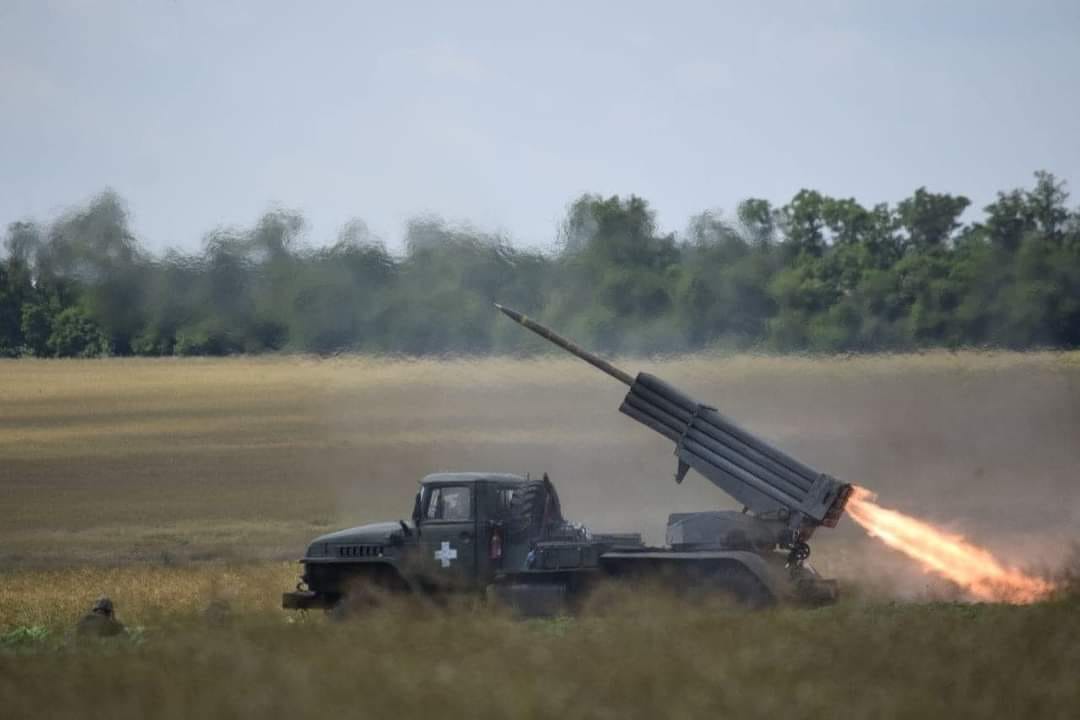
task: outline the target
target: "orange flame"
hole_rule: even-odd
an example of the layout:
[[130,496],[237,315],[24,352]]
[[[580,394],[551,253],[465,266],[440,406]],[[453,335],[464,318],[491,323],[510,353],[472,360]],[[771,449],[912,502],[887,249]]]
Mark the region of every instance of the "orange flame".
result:
[[1021,604],[1034,602],[1047,596],[1054,588],[1053,584],[1004,565],[988,551],[970,543],[960,536],[950,534],[922,521],[907,516],[897,511],[883,508],[875,503],[876,495],[867,489],[855,486],[847,506],[847,513],[872,536],[920,563],[924,569],[939,574],[965,589],[973,598],[983,601],[1000,601]]

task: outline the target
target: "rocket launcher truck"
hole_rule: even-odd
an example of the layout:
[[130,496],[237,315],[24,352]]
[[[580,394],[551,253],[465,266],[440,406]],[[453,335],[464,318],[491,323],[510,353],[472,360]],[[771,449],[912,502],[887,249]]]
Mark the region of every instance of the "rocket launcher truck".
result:
[[601,581],[629,583],[652,581],[684,594],[723,593],[753,608],[785,601],[814,605],[836,601],[836,581],[822,579],[809,563],[809,539],[818,526],[836,527],[853,487],[805,465],[741,427],[710,406],[697,401],[651,374],[631,375],[514,310],[496,305],[509,318],[630,387],[619,410],[672,442],[677,463],[674,481],[681,483],[692,468],[744,506],[742,511],[704,511],[669,515],[664,546],[648,546],[637,533],[596,533],[564,519],[555,486],[545,473],[540,480],[504,473],[440,473],[424,477],[414,500],[411,522],[375,523],[316,537],[301,560],[304,570],[296,591],[284,594],[283,606],[288,609],[327,608],[336,612],[361,607],[388,593],[418,593],[438,597],[453,593],[482,593],[529,616],[565,612]]

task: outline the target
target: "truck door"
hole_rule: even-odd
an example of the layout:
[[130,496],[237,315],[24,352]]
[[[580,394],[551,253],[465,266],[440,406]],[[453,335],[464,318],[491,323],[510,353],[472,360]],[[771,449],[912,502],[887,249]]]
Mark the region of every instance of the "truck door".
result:
[[420,542],[422,547],[424,574],[430,580],[441,586],[458,590],[473,586],[477,570],[477,549],[479,545],[476,530],[476,499],[473,485],[463,485],[443,485],[433,486],[428,489],[423,500]]

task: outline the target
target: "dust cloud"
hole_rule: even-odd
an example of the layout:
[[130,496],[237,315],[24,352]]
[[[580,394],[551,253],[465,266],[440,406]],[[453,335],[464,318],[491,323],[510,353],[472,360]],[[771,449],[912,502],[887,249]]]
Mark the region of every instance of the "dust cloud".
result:
[[[1080,463],[1080,368],[1066,356],[969,354],[861,359],[695,358],[665,362],[620,361],[627,370],[646,369],[672,382],[819,470],[874,490],[886,504],[986,546],[1008,563],[1038,572],[1060,567],[1080,526],[1080,488],[1074,474]],[[599,531],[642,531],[650,542],[661,543],[668,513],[735,507],[732,500],[693,471],[681,486],[672,481],[675,464],[670,443],[616,411],[625,388],[579,363],[448,362],[422,385],[387,384],[365,389],[359,396],[335,398],[326,405],[328,428],[355,443],[349,479],[338,485],[340,520],[390,519],[407,515],[416,481],[427,472],[458,470],[550,473],[560,491],[566,516]],[[820,529],[815,537],[813,563],[822,571],[873,590],[908,597],[952,597],[957,590],[917,569],[907,558],[870,540],[847,517],[836,530]]]

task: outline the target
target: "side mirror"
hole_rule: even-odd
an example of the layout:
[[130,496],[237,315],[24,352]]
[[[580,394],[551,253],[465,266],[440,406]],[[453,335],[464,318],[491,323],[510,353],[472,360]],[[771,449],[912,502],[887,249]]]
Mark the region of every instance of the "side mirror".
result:
[[414,507],[412,513],[412,519],[415,525],[419,528],[422,515],[421,503],[422,497],[421,493],[419,490],[415,496]]

